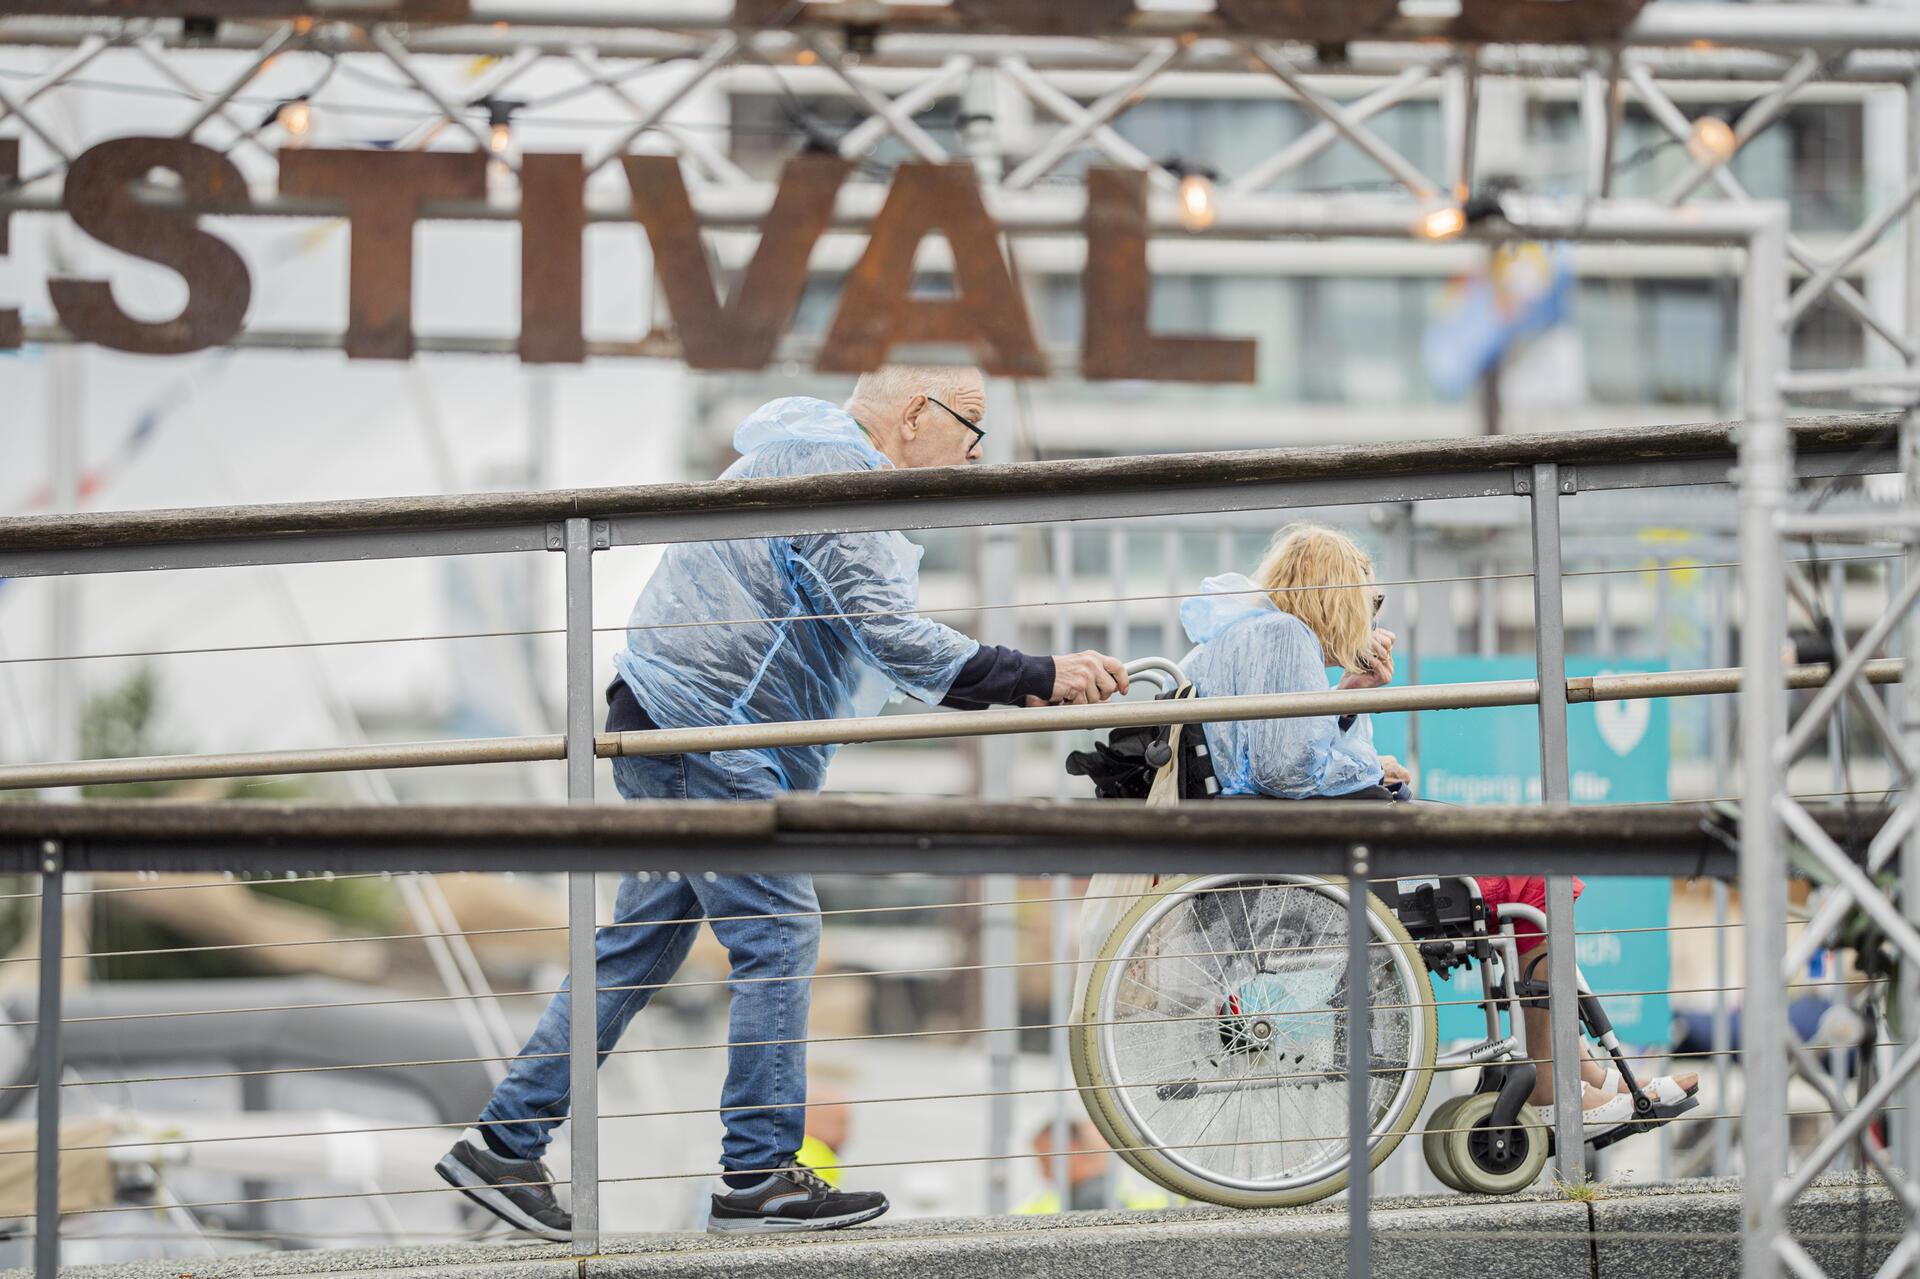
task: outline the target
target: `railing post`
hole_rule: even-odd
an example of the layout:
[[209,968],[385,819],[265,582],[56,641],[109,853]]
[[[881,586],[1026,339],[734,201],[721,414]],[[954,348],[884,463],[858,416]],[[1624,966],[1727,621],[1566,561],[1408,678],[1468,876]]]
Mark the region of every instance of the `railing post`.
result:
[[[1559,499],[1563,480],[1557,463],[1535,464],[1522,488],[1530,488],[1539,737],[1543,804],[1562,807],[1570,802],[1566,685],[1566,664]],[[1552,875],[1547,882],[1550,1041],[1552,1045],[1558,1177],[1571,1184],[1584,1178],[1584,1134],[1581,1109],[1580,1048],[1572,878]]]
[[64,851],[59,841],[47,840],[41,846],[41,871],[39,980],[35,1040],[36,1074],[36,1124],[34,1272],[36,1279],[56,1279],[59,1263],[59,1154],[61,1081],[63,1070],[61,1007],[64,917]]
[[1371,1279],[1370,1195],[1370,1120],[1371,1042],[1368,897],[1369,851],[1363,844],[1349,849],[1347,914],[1349,931],[1346,980],[1347,1062],[1349,1153],[1347,1273],[1350,1279]]
[[[577,1256],[597,1252],[599,1228],[598,1161],[597,1014],[598,992],[595,956],[596,878],[592,871],[575,871],[568,874],[568,943],[570,988],[570,1076],[572,1249]],[[594,689],[592,610],[592,552],[605,542],[604,524],[597,540],[593,520],[571,517],[564,526],[566,616],[567,760],[568,797],[574,803],[591,803],[594,798]]]

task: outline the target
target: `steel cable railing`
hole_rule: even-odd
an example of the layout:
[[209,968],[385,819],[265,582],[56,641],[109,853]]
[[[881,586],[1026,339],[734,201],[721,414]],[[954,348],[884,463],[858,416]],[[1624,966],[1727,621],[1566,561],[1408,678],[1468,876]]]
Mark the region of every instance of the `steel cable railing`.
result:
[[[695,622],[596,624],[594,634],[623,634],[635,630],[656,631],[819,621],[850,621],[903,616],[959,616],[993,612],[1172,602],[1198,597],[1194,591],[1009,602],[984,602],[907,610],[867,610],[770,616],[747,616]],[[60,662],[139,659],[159,657],[219,655],[430,642],[451,642],[564,636],[565,627],[502,629],[420,635],[384,636],[68,654],[0,657],[0,666],[42,665]],[[1532,580],[1529,570],[1494,573],[1458,574],[1302,586],[1293,589],[1308,592],[1344,589],[1351,586],[1380,587],[1414,587]],[[1632,576],[1739,569],[1739,562],[1664,562],[1626,567],[1566,570],[1561,578]],[[1792,564],[1889,563],[1903,558],[1902,553],[1886,553],[1816,557],[1787,561]]]

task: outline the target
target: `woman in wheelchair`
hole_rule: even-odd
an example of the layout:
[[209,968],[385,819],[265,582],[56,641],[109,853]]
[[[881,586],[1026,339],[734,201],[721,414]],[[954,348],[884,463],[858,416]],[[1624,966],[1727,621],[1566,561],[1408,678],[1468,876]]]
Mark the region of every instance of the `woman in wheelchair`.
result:
[[[1372,624],[1385,597],[1375,591],[1372,560],[1352,539],[1335,530],[1309,524],[1282,528],[1252,578],[1234,572],[1204,580],[1203,594],[1183,601],[1180,617],[1195,647],[1180,664],[1200,697],[1324,690],[1328,665],[1343,668],[1338,688],[1369,688],[1392,681],[1394,633]],[[1290,798],[1411,798],[1411,778],[1397,760],[1375,754],[1369,715],[1208,723],[1204,729],[1221,794]],[[1633,1103],[1616,1071],[1583,1057],[1581,1102],[1588,1133],[1603,1133],[1633,1118]],[[1495,927],[1503,905],[1545,909],[1545,880],[1534,876],[1474,876]],[[1554,1094],[1547,1012],[1531,1003],[1524,1012],[1528,1040],[1542,1062],[1529,1100],[1552,1125]],[[1544,935],[1534,922],[1519,920],[1515,932],[1524,976],[1546,973]],[[1697,1073],[1656,1079],[1646,1086],[1659,1102],[1674,1102],[1697,1091]]]
[[[1244,1207],[1308,1203],[1344,1188],[1354,1159],[1346,1144],[1346,884],[1316,876],[1278,873],[1156,877],[1151,884],[1093,881],[1084,929],[1089,959],[1071,1053],[1090,1116],[1122,1159],[1175,1194]],[[1545,990],[1544,882],[1535,876],[1485,876],[1378,884],[1369,898],[1369,1167],[1380,1164],[1419,1118],[1435,1069],[1479,1069],[1478,1087],[1434,1110],[1423,1141],[1427,1163],[1446,1185],[1483,1194],[1519,1191],[1540,1175],[1551,1145],[1552,1070]],[[1281,531],[1253,577],[1233,573],[1209,579],[1180,612],[1194,647],[1178,665],[1150,658],[1129,669],[1158,667],[1167,695],[1223,696],[1325,691],[1328,666],[1341,667],[1340,688],[1376,687],[1393,679],[1393,635],[1372,625],[1380,604],[1369,556],[1333,529],[1297,525]],[[1068,772],[1090,776],[1102,798],[1142,798],[1154,778],[1181,798],[1410,799],[1411,779],[1395,759],[1377,755],[1367,715],[1193,724],[1177,730],[1125,729],[1068,759]],[[1589,1143],[1599,1147],[1669,1120],[1696,1104],[1697,1075],[1638,1081],[1599,1003],[1581,983],[1580,1017],[1613,1064],[1581,1057],[1582,1112]],[[1430,978],[1472,965],[1479,973],[1488,1038],[1441,1055]]]

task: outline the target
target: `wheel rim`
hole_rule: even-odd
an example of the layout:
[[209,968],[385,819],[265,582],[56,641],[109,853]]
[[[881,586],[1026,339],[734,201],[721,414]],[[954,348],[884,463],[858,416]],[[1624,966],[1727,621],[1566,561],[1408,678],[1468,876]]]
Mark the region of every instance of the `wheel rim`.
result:
[[[1141,915],[1114,953],[1097,1010],[1107,1098],[1153,1154],[1208,1182],[1242,1191],[1277,1192],[1325,1182],[1348,1167],[1344,1011],[1335,1010],[1343,998],[1346,957],[1346,892],[1344,886],[1304,877],[1220,875],[1191,880]],[[1371,1064],[1369,1107],[1375,1139],[1396,1125],[1415,1090],[1427,1043],[1420,973],[1404,945],[1385,945],[1370,954]],[[1382,921],[1369,911],[1370,941],[1393,942]]]

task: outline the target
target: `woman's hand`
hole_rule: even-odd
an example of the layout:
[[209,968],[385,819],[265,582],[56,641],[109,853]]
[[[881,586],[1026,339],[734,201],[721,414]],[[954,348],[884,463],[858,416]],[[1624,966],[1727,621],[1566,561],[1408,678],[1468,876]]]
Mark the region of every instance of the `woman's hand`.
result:
[[1395,633],[1379,627],[1373,631],[1370,643],[1372,651],[1371,656],[1363,656],[1361,668],[1345,673],[1337,686],[1340,690],[1361,689],[1381,686],[1391,682],[1394,672],[1393,650],[1396,640]]
[[1391,756],[1381,755],[1379,759],[1383,774],[1382,785],[1389,787],[1402,784],[1411,786],[1412,780],[1410,773],[1398,760]]

